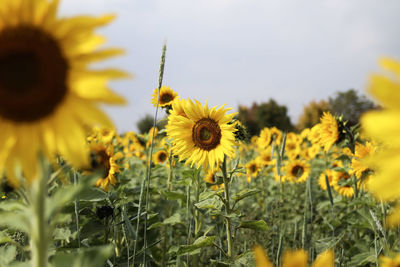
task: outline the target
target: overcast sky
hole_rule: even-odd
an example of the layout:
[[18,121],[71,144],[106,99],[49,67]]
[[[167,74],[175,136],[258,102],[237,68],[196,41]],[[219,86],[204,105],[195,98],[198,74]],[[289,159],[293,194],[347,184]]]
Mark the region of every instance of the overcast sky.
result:
[[167,52],[164,85],[169,86],[185,98],[194,98],[203,102],[208,98],[211,105],[226,105],[236,109],[238,105],[250,105],[255,101],[259,103],[274,98],[278,103],[287,105],[292,122],[296,122],[304,106],[312,100],[326,99],[337,91],[343,91],[354,88],[364,93],[369,73],[379,70],[377,60],[384,55],[400,59],[400,1],[394,0],[183,0],[63,0],[60,9],[62,15],[115,13],[119,16],[113,23],[99,32],[108,37],[108,46],[120,46],[128,52],[125,56],[108,61],[105,65],[119,67],[135,75],[134,79],[111,83],[113,89],[128,99],[128,106],[107,109],[120,131],[136,130],[136,122],[147,113],[154,114],[154,109],[150,103],[152,91],[157,85],[159,63],[163,41],[167,38]]

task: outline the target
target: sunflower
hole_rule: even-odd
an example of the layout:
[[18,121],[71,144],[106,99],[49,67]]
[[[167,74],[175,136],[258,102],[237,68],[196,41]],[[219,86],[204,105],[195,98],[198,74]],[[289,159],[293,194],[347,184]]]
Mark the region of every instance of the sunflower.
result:
[[310,173],[310,165],[303,161],[299,160],[295,160],[290,162],[285,167],[286,175],[284,179],[285,180],[298,183],[305,182],[307,179]]
[[330,169],[325,169],[320,175],[319,180],[318,178],[318,183],[321,189],[326,190],[327,190],[326,178],[327,176],[330,187],[334,186],[333,185],[332,180],[333,182],[333,175],[335,171],[334,171]]
[[264,149],[268,147],[270,145],[271,141],[271,133],[269,129],[269,128],[265,127],[267,128],[265,128],[261,130],[259,135],[256,141],[257,141],[257,145],[259,149]]
[[334,170],[333,175],[332,182],[334,190],[338,192],[341,195],[347,197],[352,197],[354,194],[354,189],[352,185],[351,180],[349,180],[351,177],[347,172],[335,171]]
[[319,142],[326,152],[332,147],[332,145],[336,143],[339,138],[339,133],[337,120],[335,118],[332,114],[328,112],[324,112],[323,115],[320,120],[319,137]]
[[224,156],[233,157],[235,154],[234,146],[236,145],[234,133],[235,129],[233,124],[229,124],[237,113],[229,114],[225,114],[229,109],[225,109],[223,105],[221,108],[213,107],[210,110],[206,102],[203,107],[198,101],[193,102],[188,100],[183,104],[184,116],[171,113],[168,119],[168,123],[166,127],[167,134],[173,141],[173,150],[174,154],[178,155],[180,160],[186,160],[186,164],[197,165],[197,167],[202,165],[204,169],[208,168],[214,169],[224,160]]
[[[308,255],[306,251],[301,249],[294,251],[285,251],[282,262],[282,267],[304,267],[308,266]],[[334,254],[332,250],[326,250],[319,254],[313,263],[311,267],[334,267]],[[254,255],[257,267],[273,267],[273,265],[270,261],[268,257],[265,253],[262,247],[258,245],[256,245],[253,250],[254,250]]]
[[361,178],[363,174],[364,173],[369,170],[370,170],[368,164],[365,164],[367,163],[361,159],[363,159],[369,156],[373,156],[375,152],[375,147],[370,143],[372,142],[366,142],[365,145],[358,143],[356,144],[355,149],[354,157],[352,158],[351,165],[351,169],[350,174],[355,174],[357,178]]
[[171,106],[176,98],[178,97],[177,93],[170,89],[170,87],[162,86],[160,89],[160,95],[158,88],[155,88],[153,91],[151,102],[155,108],[157,106],[157,102],[158,96],[159,94],[159,105],[160,107]]
[[84,172],[85,174],[91,173],[97,170],[101,170],[102,177],[97,180],[96,186],[100,187],[101,186],[103,190],[108,191],[110,184],[114,186],[117,182],[115,175],[120,172],[120,167],[117,161],[123,157],[122,153],[118,152],[119,153],[114,154],[112,145],[107,147],[103,144],[98,143],[94,143],[90,145],[91,165],[91,169]]
[[89,68],[90,63],[102,60],[123,53],[118,49],[96,49],[104,42],[103,38],[93,32],[95,28],[107,24],[113,20],[113,16],[94,17],[82,16],[71,18],[57,18],[58,1],[38,0],[25,1],[21,0],[1,0],[0,5],[0,129],[0,151],[7,151],[6,155],[0,155],[5,158],[0,164],[4,167],[8,177],[18,183],[14,171],[19,165],[29,184],[38,176],[38,155],[39,151],[51,159],[56,153],[61,155],[75,167],[89,166],[89,152],[86,148],[86,138],[85,125],[91,127],[100,124],[112,127],[110,120],[98,107],[98,103],[123,104],[125,100],[107,88],[107,81],[111,79],[127,77],[126,73],[115,69],[95,70]]
[[295,160],[300,153],[301,152],[300,143],[297,139],[293,139],[293,138],[287,140],[285,144],[285,152],[290,160]]
[[[390,59],[383,59],[380,63],[383,68],[390,71],[391,76],[387,77],[384,75],[376,74],[371,77],[370,82],[369,91],[372,95],[385,109],[368,112],[361,117],[361,124],[364,131],[365,135],[377,141],[381,142],[385,149],[375,153],[366,159],[365,162],[370,169],[374,170],[375,174],[373,179],[368,182],[368,190],[381,200],[388,201],[400,200],[400,180],[398,176],[400,172],[400,124],[398,123],[400,119],[400,93],[399,88],[400,84],[399,80],[400,76],[400,62]],[[391,217],[391,227],[400,224],[400,206],[398,203]]]
[[251,178],[256,178],[261,170],[261,166],[258,160],[251,160],[244,166],[246,167],[247,181],[250,182],[251,180]]
[[280,144],[282,140],[282,132],[278,129],[276,127],[272,127],[268,130],[270,130],[271,138],[270,144],[272,145],[274,143],[276,145],[280,145]]
[[400,253],[398,253],[394,258],[390,258],[385,256],[381,256],[379,257],[380,265],[378,266],[385,267],[393,267],[400,266]]
[[159,150],[154,156],[154,160],[156,164],[161,164],[165,163],[168,159],[168,152],[164,150]]
[[282,266],[285,267],[304,267],[308,266],[308,256],[307,252],[301,249],[294,251],[285,251],[284,255],[283,253]]
[[272,147],[270,146],[266,149],[261,151],[259,155],[256,159],[260,164],[261,166],[265,167],[270,165],[274,165],[275,163],[275,159],[273,159],[272,151]]

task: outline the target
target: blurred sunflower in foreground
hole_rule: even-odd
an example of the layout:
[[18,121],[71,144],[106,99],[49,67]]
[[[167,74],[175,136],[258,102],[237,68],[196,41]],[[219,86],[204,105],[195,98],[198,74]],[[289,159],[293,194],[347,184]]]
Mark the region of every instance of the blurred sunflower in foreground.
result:
[[[382,67],[390,71],[391,77],[376,74],[371,77],[369,91],[384,108],[382,110],[367,112],[361,119],[362,126],[367,136],[381,143],[383,148],[380,151],[373,153],[364,159],[368,164],[368,167],[375,171],[375,175],[368,180],[368,189],[377,197],[385,201],[400,201],[400,181],[399,177],[400,169],[400,123],[400,63],[390,59],[383,59],[380,63]],[[398,203],[391,215],[387,218],[386,223],[390,226],[395,226],[400,224],[400,206]]]
[[212,171],[223,162],[224,156],[233,157],[235,153],[234,145],[236,145],[234,132],[236,127],[231,122],[236,113],[230,114],[225,114],[229,109],[225,109],[224,106],[217,109],[217,106],[210,109],[206,102],[203,108],[200,102],[188,100],[179,100],[174,103],[172,111],[168,119],[168,123],[166,127],[168,137],[172,138],[173,142],[173,153],[179,156],[179,160],[186,160],[186,164],[201,166],[206,170],[208,166]]
[[59,154],[76,167],[89,166],[89,152],[86,146],[86,128],[99,124],[112,126],[110,120],[98,107],[98,103],[123,104],[125,100],[108,89],[107,82],[111,79],[128,77],[126,73],[113,69],[97,70],[89,69],[90,64],[122,53],[121,49],[97,49],[105,40],[93,32],[97,27],[105,25],[113,20],[113,16],[94,17],[88,16],[79,16],[71,18],[57,18],[58,1],[38,0],[1,0],[0,5],[0,129],[0,171],[5,167],[6,175],[14,185],[19,185],[14,171],[20,166],[29,183],[38,176],[38,152],[42,153],[49,158]]
[[[300,249],[295,251],[286,251],[283,256],[282,263],[282,267],[308,267],[308,256],[306,251]],[[313,261],[312,267],[334,267],[334,254],[332,250],[326,250],[318,255],[314,262]],[[273,264],[269,260],[262,247],[257,244],[254,248],[254,254],[256,262],[256,267],[273,267]]]

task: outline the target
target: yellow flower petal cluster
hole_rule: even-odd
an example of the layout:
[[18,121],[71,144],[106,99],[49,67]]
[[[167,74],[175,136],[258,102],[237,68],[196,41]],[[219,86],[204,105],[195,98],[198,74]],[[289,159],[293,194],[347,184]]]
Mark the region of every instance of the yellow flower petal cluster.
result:
[[108,191],[110,185],[114,185],[117,183],[116,174],[120,172],[121,168],[117,162],[117,161],[123,157],[123,154],[120,152],[114,154],[114,150],[113,146],[109,145],[107,146],[103,144],[99,143],[90,143],[91,161],[91,169],[84,172],[87,174],[98,170],[102,170],[102,177],[97,180],[96,185],[103,188],[103,190]]
[[337,121],[332,114],[328,112],[324,112],[320,120],[320,123],[314,126],[308,136],[308,137],[313,143],[317,143],[324,147],[324,149],[326,152],[338,141],[339,137],[339,130]]
[[76,167],[89,166],[89,152],[86,146],[87,126],[92,127],[99,124],[112,127],[110,120],[98,107],[98,103],[123,104],[125,100],[111,91],[106,84],[111,79],[128,77],[127,73],[114,69],[95,70],[89,67],[91,63],[99,61],[121,54],[121,49],[98,49],[105,39],[93,32],[96,28],[108,24],[115,16],[94,17],[90,16],[81,16],[70,18],[57,18],[58,1],[40,0],[1,0],[0,5],[0,129],[0,171],[4,170],[15,186],[18,182],[14,172],[17,167],[21,167],[24,177],[30,182],[39,176],[37,159],[39,151],[50,158],[57,154],[61,155]]
[[223,161],[225,156],[232,157],[235,155],[235,147],[236,143],[234,134],[235,128],[231,122],[236,113],[230,114],[225,113],[231,109],[225,109],[224,106],[218,108],[217,106],[210,109],[206,102],[203,108],[200,102],[188,100],[178,100],[177,103],[174,103],[172,111],[168,119],[168,123],[166,127],[167,134],[173,141],[173,145],[172,150],[175,155],[178,155],[180,160],[186,160],[186,164],[201,166],[205,169],[208,167],[213,170],[219,166]]
[[[282,263],[282,267],[308,267],[308,255],[306,251],[300,249],[295,251],[286,251],[283,256]],[[313,261],[312,267],[334,267],[334,254],[332,250],[326,250],[318,255],[314,262]],[[273,265],[268,258],[264,251],[262,247],[257,244],[254,248],[254,255],[256,262],[256,267],[273,267]]]
[[[381,110],[368,112],[361,119],[362,127],[366,135],[374,140],[382,143],[383,147],[380,152],[376,152],[375,155],[371,155],[367,160],[369,167],[375,171],[375,176],[368,182],[368,188],[377,198],[387,201],[400,200],[400,181],[399,177],[400,171],[400,110],[400,62],[389,59],[384,59],[380,62],[382,67],[390,71],[391,76],[386,76],[378,74],[371,76],[369,91],[372,95],[385,108]],[[398,225],[400,222],[400,216],[392,213],[392,218],[398,218],[399,220],[391,220],[391,226]],[[395,208],[394,212],[400,212],[400,208]]]

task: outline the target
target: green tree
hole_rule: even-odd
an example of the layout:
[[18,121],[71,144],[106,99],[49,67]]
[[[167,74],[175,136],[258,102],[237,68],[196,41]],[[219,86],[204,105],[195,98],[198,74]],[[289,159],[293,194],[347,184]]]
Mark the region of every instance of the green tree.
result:
[[[154,117],[151,115],[147,114],[137,122],[136,125],[138,129],[140,134],[148,133],[148,132],[153,126]],[[156,126],[159,130],[164,129],[167,123],[167,119],[165,118],[157,121]]]
[[322,100],[318,102],[312,101],[303,108],[303,112],[300,116],[298,122],[296,126],[297,130],[300,131],[306,128],[310,128],[319,122],[323,112],[328,111],[330,110],[328,101]]
[[275,100],[271,99],[270,98],[269,102],[264,102],[260,104],[255,103],[254,102],[250,109],[244,106],[239,106],[239,112],[238,119],[246,126],[247,130],[251,136],[259,134],[260,130],[266,127],[270,127],[274,126],[284,131],[290,131],[294,129],[292,124],[290,118],[287,113],[287,107],[283,105],[279,105]]
[[350,125],[354,125],[358,123],[361,115],[365,112],[372,109],[376,109],[377,107],[373,102],[369,100],[363,95],[359,95],[353,88],[349,90],[344,92],[337,92],[335,96],[329,98],[329,107],[332,112],[336,115],[340,116],[342,115],[344,120],[348,121]]

